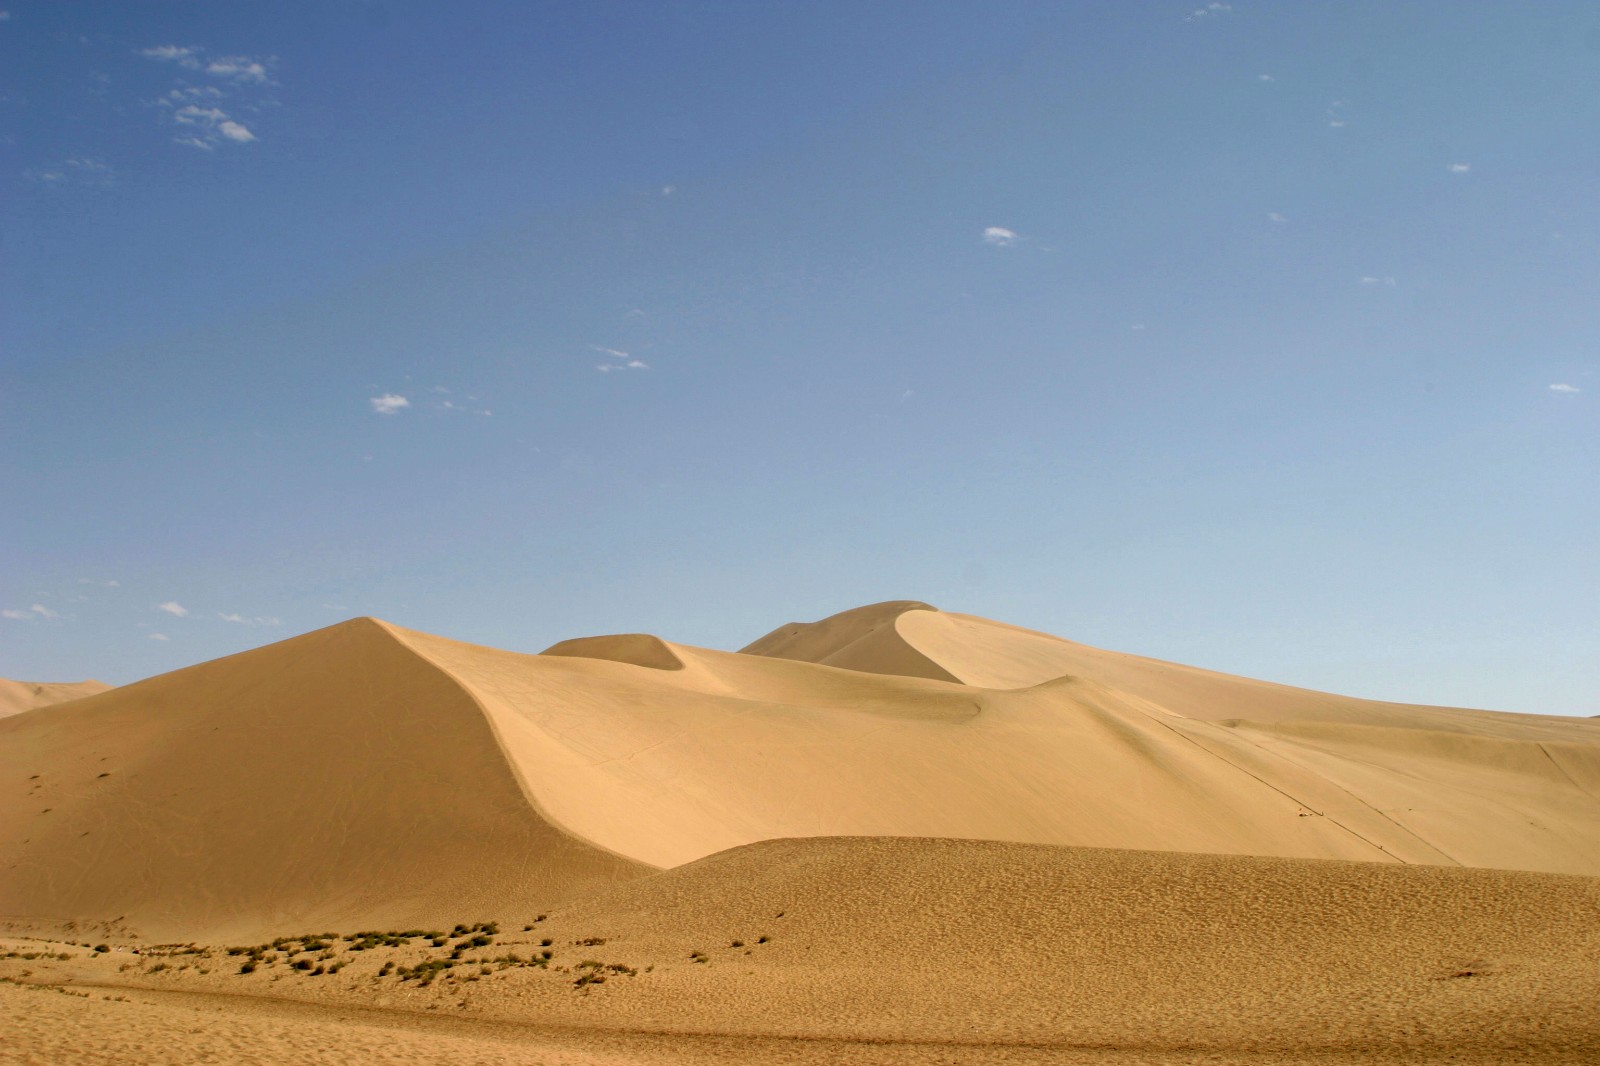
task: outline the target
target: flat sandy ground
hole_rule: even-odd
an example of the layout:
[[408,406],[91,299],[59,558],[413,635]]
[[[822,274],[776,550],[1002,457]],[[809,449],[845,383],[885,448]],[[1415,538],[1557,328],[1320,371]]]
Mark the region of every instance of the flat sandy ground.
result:
[[1260,859],[935,840],[818,838],[757,844],[647,878],[523,925],[439,931],[443,936],[306,937],[230,947],[62,944],[19,938],[1,942],[0,998],[9,1018],[0,1062],[76,1062],[865,1063],[1185,1063],[1532,1062],[1595,1063],[1600,1051],[1600,880],[1577,876],[1292,859]]

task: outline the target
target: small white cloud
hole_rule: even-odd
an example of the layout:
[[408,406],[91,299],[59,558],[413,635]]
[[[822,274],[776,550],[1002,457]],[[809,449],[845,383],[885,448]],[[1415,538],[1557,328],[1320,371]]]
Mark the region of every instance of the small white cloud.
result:
[[139,54],[155,60],[174,62],[187,69],[198,69],[201,65],[198,56],[199,48],[170,45],[163,45],[140,50]]
[[1555,383],[1548,387],[1550,391],[1561,394],[1575,394],[1581,392],[1581,388],[1565,383]]
[[1223,2],[1212,2],[1203,7],[1194,10],[1185,20],[1192,21],[1199,19],[1216,18],[1231,14],[1233,10],[1230,4]]
[[209,86],[175,88],[157,102],[160,106],[175,107],[181,104],[193,104],[199,102],[208,102],[220,99],[223,95],[220,89]]
[[249,626],[276,626],[281,624],[281,620],[275,617],[248,617],[235,613],[219,613],[218,618],[222,620],[237,624]]
[[602,364],[596,365],[596,369],[604,374],[614,371],[635,370],[649,370],[650,366],[641,360],[635,359],[630,359],[625,362]]
[[1271,83],[1276,81],[1275,76],[1264,73],[1257,76],[1258,81],[1266,83]]
[[592,350],[602,353],[621,360],[626,360],[630,358],[630,353],[621,350],[599,346],[591,346]]
[[1012,246],[1022,239],[1019,234],[1007,228],[992,226],[983,230],[982,239],[987,244],[1001,247]]
[[165,642],[171,640],[166,634],[160,633],[148,633],[148,639],[152,640]]
[[1289,222],[1287,216],[1277,212],[1268,212],[1267,216],[1270,221],[1276,224],[1281,224]]
[[1395,287],[1397,283],[1396,279],[1392,276],[1372,276],[1362,276],[1359,280],[1362,285],[1373,286],[1381,285],[1387,287]]
[[665,197],[673,195],[676,191],[676,186],[668,184],[662,187],[660,191],[661,196]]
[[248,128],[233,120],[224,120],[218,126],[218,132],[224,137],[238,143],[248,143],[257,139]]
[[267,66],[261,61],[242,56],[228,56],[211,60],[206,66],[206,73],[214,76],[226,78],[244,84],[265,84],[268,80]]
[[64,187],[71,186],[102,188],[110,188],[115,182],[115,174],[111,167],[101,159],[87,157],[74,157],[51,166],[27,171],[25,176],[42,184]]
[[18,620],[30,620],[34,617],[29,611],[18,609],[5,609],[0,611],[0,615],[7,619]]
[[55,619],[60,616],[53,610],[39,603],[35,603],[30,606],[31,612],[37,616],[46,619]]
[[1129,328],[1134,331],[1144,331],[1147,329],[1147,325],[1143,322],[1134,324]]
[[180,604],[174,601],[167,601],[157,605],[156,609],[177,617],[187,617],[191,612]]
[[1447,168],[1450,173],[1460,175],[1469,173],[1471,169],[1471,165],[1467,163],[1450,163]]
[[389,393],[369,398],[372,409],[377,413],[384,415],[393,415],[411,406],[410,402],[405,396]]

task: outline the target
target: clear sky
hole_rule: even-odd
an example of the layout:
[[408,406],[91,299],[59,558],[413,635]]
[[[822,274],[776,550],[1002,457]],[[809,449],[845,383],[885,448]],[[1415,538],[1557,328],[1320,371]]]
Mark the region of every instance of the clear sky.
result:
[[1592,3],[1023,3],[393,2],[158,3],[0,0],[0,331],[0,677],[125,682],[365,614],[468,641],[533,652],[566,637],[627,630],[731,649],[779,625],[878,600],[910,597],[1107,647],[1354,695],[1547,713],[1600,714],[1600,8]]

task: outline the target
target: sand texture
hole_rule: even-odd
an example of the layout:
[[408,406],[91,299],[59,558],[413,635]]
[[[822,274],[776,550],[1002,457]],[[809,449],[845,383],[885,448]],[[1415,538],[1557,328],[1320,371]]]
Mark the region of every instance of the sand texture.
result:
[[1598,1062],[1600,1051],[1600,721],[1388,704],[1297,689],[1098,649],[909,600],[782,627],[734,654],[633,634],[567,640],[536,656],[483,648],[364,619],[0,721],[0,933],[0,1007],[19,1021],[0,1040],[0,1062],[199,1061],[726,1062]]

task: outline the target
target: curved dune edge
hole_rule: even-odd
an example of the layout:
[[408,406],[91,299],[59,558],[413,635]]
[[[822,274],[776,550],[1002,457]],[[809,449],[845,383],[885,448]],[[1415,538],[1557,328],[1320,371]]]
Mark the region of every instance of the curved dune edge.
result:
[[535,907],[650,868],[590,846],[549,822],[532,806],[479,704],[453,680],[407,648],[382,622],[360,619],[182,670],[52,709],[0,720],[0,778],[7,817],[0,819],[0,914],[8,918],[105,922],[150,937],[243,937],[291,928],[434,923]]
[[812,623],[788,623],[740,649],[740,653],[814,663],[865,672],[960,682],[961,678],[903,638],[900,619],[911,613],[939,614],[938,608],[922,602],[908,600],[879,603],[844,611]]
[[91,678],[80,682],[33,682],[17,681],[0,678],[0,718],[93,695],[109,690],[112,686]]

